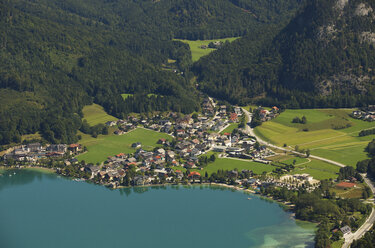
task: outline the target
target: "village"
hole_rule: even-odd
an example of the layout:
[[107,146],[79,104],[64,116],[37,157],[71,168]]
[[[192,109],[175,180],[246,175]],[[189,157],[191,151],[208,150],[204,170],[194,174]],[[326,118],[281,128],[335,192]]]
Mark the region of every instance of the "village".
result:
[[369,122],[375,121],[375,105],[369,105],[368,107],[361,110],[356,110],[352,112],[351,116],[356,119],[360,119],[366,121],[371,121]]
[[[15,147],[3,156],[4,161],[16,161],[41,166],[45,159],[62,159],[64,164],[56,169],[57,173],[67,176],[76,176],[115,188],[122,186],[134,186],[169,183],[184,183],[205,182],[228,183],[235,185],[241,185],[255,189],[272,185],[294,189],[303,186],[312,191],[320,183],[307,174],[288,175],[278,178],[270,176],[263,177],[255,176],[251,170],[230,170],[215,178],[199,172],[210,163],[214,162],[216,158],[228,158],[246,160],[268,165],[272,162],[266,158],[272,156],[276,153],[266,147],[261,145],[243,129],[247,125],[245,117],[241,108],[229,105],[217,104],[212,98],[206,98],[202,103],[202,113],[182,116],[176,113],[170,113],[166,115],[156,115],[151,118],[141,118],[132,116],[124,120],[110,121],[105,124],[109,127],[115,127],[114,135],[123,135],[137,128],[143,128],[169,134],[170,139],[161,139],[157,141],[158,146],[151,150],[143,149],[142,143],[136,142],[131,145],[135,152],[131,154],[121,153],[110,156],[102,163],[94,164],[76,160],[75,155],[86,152],[86,148],[78,144],[59,144],[43,145],[39,143],[33,143]],[[267,121],[277,116],[279,109],[275,106],[269,111],[260,107],[256,109],[259,113],[262,121]],[[238,127],[229,132],[224,132],[229,126],[234,124]]]

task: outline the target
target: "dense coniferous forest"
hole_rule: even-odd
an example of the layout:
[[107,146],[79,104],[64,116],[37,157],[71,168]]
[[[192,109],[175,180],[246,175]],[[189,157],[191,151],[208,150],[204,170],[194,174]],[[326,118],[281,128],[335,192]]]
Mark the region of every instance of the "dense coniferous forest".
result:
[[[202,90],[214,96],[229,100],[234,103],[246,103],[255,99],[262,104],[284,104],[290,108],[337,107],[349,107],[365,105],[375,100],[375,91],[373,82],[375,61],[374,36],[374,27],[373,22],[375,5],[373,1],[360,1],[314,0],[307,3],[306,7],[302,8],[291,22],[281,30],[273,29],[277,34],[273,36],[261,32],[245,36],[240,42],[235,42],[212,54],[203,58],[194,65],[194,70],[197,75]],[[267,39],[258,39],[263,36]]]
[[[142,1],[120,0],[0,0],[0,9],[0,144],[19,142],[23,134],[40,132],[47,141],[68,143],[77,141],[76,132],[81,126],[82,107],[93,102],[102,105],[108,113],[120,118],[131,112],[165,111],[170,110],[188,113],[199,109],[199,101],[190,70],[191,62],[191,55],[188,45],[173,40],[174,38],[193,39],[206,39],[241,36],[269,25],[276,26],[289,20],[294,12],[301,5],[300,0],[255,1],[251,0],[166,0],[158,1],[148,0]],[[168,59],[176,61],[173,65],[174,71],[167,67]],[[123,101],[121,93],[134,94]],[[144,97],[151,93],[155,94],[151,97]]]

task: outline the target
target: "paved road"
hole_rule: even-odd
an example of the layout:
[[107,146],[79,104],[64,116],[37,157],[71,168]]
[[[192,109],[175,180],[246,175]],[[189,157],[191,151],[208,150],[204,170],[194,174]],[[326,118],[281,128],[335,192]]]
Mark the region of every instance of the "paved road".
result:
[[[345,236],[345,242],[342,247],[344,248],[348,248],[354,240],[360,239],[366,232],[370,230],[373,225],[375,221],[375,211],[373,208],[372,211],[370,215],[366,220],[364,224],[354,233]],[[373,194],[375,194],[375,188],[373,184],[366,176],[366,174],[361,174],[361,175],[366,183],[370,188]]]
[[[361,238],[373,225],[375,221],[375,210],[373,209],[371,213],[362,226],[354,233],[345,236],[345,242],[342,247],[344,248],[348,248],[353,241],[354,240]],[[275,145],[269,143],[257,137],[252,128],[248,125],[246,125],[246,132],[255,137],[258,141],[261,144],[284,151],[291,152],[298,155],[306,155],[297,152],[293,150],[282,147],[279,147]],[[310,155],[310,158],[312,158],[336,165],[340,167],[344,167],[347,166],[343,164],[338,162],[317,156],[313,155]],[[375,188],[371,181],[367,178],[365,174],[361,174],[361,175],[366,183],[370,188],[373,194],[375,195]],[[252,115],[247,110],[243,109],[244,112],[247,116],[250,124],[252,117]]]
[[[269,146],[270,147],[284,151],[289,152],[291,152],[297,155],[305,156],[305,154],[300,153],[288,148],[283,147],[279,147],[263,140],[261,138],[257,137],[250,125],[246,125],[246,131],[252,136],[256,137],[256,138],[260,144]],[[310,158],[312,158],[336,165],[340,167],[344,167],[347,166],[343,164],[335,161],[320,157],[314,155],[310,155]],[[245,114],[246,114],[250,124],[251,121],[252,119],[252,114],[250,114],[250,112],[244,109],[243,110]]]

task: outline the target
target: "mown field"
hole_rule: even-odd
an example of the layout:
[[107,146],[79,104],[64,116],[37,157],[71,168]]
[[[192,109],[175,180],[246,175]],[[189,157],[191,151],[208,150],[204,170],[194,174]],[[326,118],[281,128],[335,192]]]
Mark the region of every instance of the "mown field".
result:
[[[197,169],[191,169],[191,171],[195,171],[199,172],[203,177],[207,171],[209,176],[213,173],[218,171],[219,170],[231,170],[238,169],[239,171],[244,170],[251,170],[255,173],[257,174],[261,174],[264,172],[271,172],[271,171],[276,168],[273,166],[255,162],[251,161],[241,160],[232,159],[228,158],[217,158],[214,162],[209,164],[201,170]],[[187,170],[181,167],[175,167],[175,169],[178,169],[182,171],[186,171]]]
[[228,133],[232,133],[233,130],[237,128],[238,128],[239,123],[238,125],[238,123],[231,123],[230,125],[221,132],[221,134]]
[[294,165],[295,169],[290,174],[307,174],[311,175],[315,179],[319,180],[328,179],[335,179],[337,178],[340,167],[318,160],[313,159],[309,158],[303,158],[297,157],[290,155],[282,156],[276,157],[272,159],[276,165],[280,163],[282,165],[288,164],[289,165]]
[[138,128],[126,134],[118,136],[116,135],[99,135],[96,139],[89,136],[84,136],[80,143],[88,148],[88,152],[87,152],[76,157],[79,161],[85,160],[86,163],[94,163],[101,162],[105,161],[108,156],[112,156],[121,153],[134,153],[136,150],[131,147],[132,144],[136,142],[141,142],[143,149],[147,150],[151,150],[159,145],[156,144],[160,138],[171,139],[169,135],[141,128]]
[[88,105],[83,108],[84,119],[86,119],[89,124],[89,125],[93,126],[101,123],[105,123],[108,121],[115,121],[118,119],[108,114],[104,111],[104,110],[102,106],[95,104],[91,104],[93,105]]
[[[359,132],[362,130],[375,127],[375,123],[368,122],[351,118],[349,114],[354,110],[350,109],[312,109],[308,110],[287,110],[274,120],[264,123],[255,129],[255,133],[268,142],[281,146],[286,144],[293,149],[296,145],[303,149],[311,149],[311,154],[327,158],[348,165],[355,166],[358,160],[366,159],[367,155],[364,150],[368,143],[375,138],[375,135],[362,137],[358,137]],[[292,123],[292,118],[297,117],[302,118],[304,115],[307,119],[307,124]]]
[[207,45],[211,42],[220,41],[224,42],[227,41],[231,42],[239,38],[240,37],[232,37],[234,38],[229,38],[210,40],[194,40],[196,41],[189,40],[185,40],[175,39],[177,40],[185,43],[189,45],[192,55],[192,60],[193,62],[197,61],[202,57],[216,50],[211,48],[203,49],[200,47],[203,45]]

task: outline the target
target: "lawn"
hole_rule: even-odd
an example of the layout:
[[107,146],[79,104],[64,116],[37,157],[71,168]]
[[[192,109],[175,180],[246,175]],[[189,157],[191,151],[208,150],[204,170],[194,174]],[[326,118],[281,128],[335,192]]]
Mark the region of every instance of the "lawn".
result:
[[136,142],[141,142],[143,149],[148,150],[152,150],[153,148],[159,146],[155,143],[161,138],[172,139],[169,135],[142,128],[138,128],[121,136],[113,135],[101,135],[97,137],[99,138],[86,137],[79,142],[86,147],[89,151],[76,157],[79,161],[84,160],[88,163],[94,163],[101,162],[105,161],[108,156],[112,156],[121,153],[134,153],[136,150],[131,147],[132,144]]
[[273,166],[255,162],[252,161],[240,160],[225,158],[217,158],[214,162],[207,165],[203,170],[199,170],[193,169],[190,171],[197,171],[202,175],[204,175],[206,171],[209,175],[220,170],[232,170],[237,168],[240,171],[247,169],[245,170],[251,170],[256,174],[261,174],[265,171],[266,172],[271,172],[271,171],[276,168]]
[[364,187],[362,184],[357,184],[357,187],[355,188],[346,189],[335,187],[331,188],[330,190],[331,192],[335,192],[337,196],[339,196],[345,198],[355,198],[359,199],[362,198],[362,195]]
[[177,40],[185,43],[189,45],[192,55],[192,60],[193,62],[197,61],[202,57],[216,50],[211,48],[203,49],[200,47],[203,45],[207,45],[211,42],[220,41],[224,42],[227,41],[231,42],[239,38],[240,37],[232,37],[234,38],[229,38],[210,40],[193,40],[195,41],[189,40],[185,40],[175,39]]
[[38,131],[37,133],[33,134],[22,135],[21,138],[21,140],[22,142],[26,140],[26,141],[33,140],[38,140],[42,139],[42,137],[39,133]]
[[[135,94],[131,94],[123,93],[125,94],[121,94],[122,98],[125,100],[129,97],[133,96]],[[150,93],[151,94],[147,94],[148,99],[149,98],[153,96],[155,97],[159,96],[164,97],[161,95]]]
[[108,121],[115,121],[118,119],[108,114],[104,111],[104,110],[102,106],[95,104],[91,104],[93,105],[88,105],[83,108],[83,112],[84,116],[83,119],[86,119],[89,124],[89,125],[93,126],[101,123],[105,123]]
[[[358,134],[361,130],[375,127],[375,123],[367,122],[351,118],[348,114],[352,112],[352,109],[310,109],[306,110],[287,110],[278,117],[271,121],[264,123],[255,129],[255,133],[261,138],[271,143],[281,146],[285,144],[293,148],[297,145],[301,148],[305,149],[309,148],[312,154],[323,157],[349,165],[355,166],[357,161],[367,158],[367,154],[363,151],[367,145],[375,136],[358,137]],[[300,117],[306,116],[307,120],[307,124],[292,123],[292,119],[297,116]]]
[[296,167],[292,172],[292,174],[308,174],[313,177],[313,178],[318,180],[329,179],[335,179],[337,178],[340,167],[321,161],[320,160],[310,159],[312,161],[307,163],[306,162],[297,164],[294,166]]
[[232,133],[233,130],[237,128],[238,128],[238,123],[231,123],[228,127],[221,132],[221,134],[228,133]]

